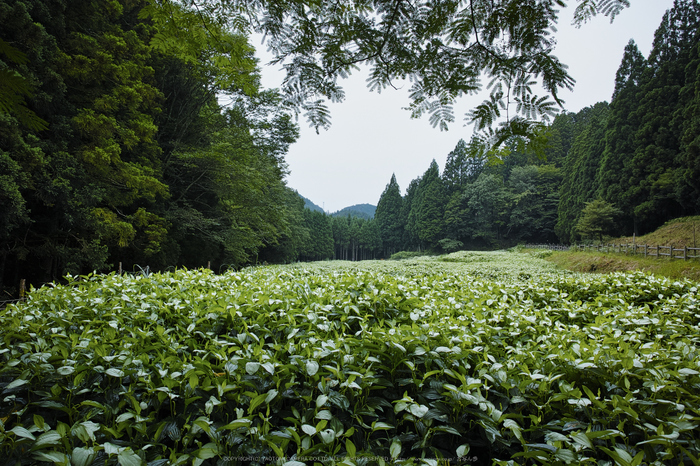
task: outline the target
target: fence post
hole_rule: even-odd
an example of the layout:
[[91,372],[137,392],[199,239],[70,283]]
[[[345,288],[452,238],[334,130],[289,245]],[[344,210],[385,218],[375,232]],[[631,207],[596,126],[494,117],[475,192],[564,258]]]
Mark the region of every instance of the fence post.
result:
[[684,246],[683,259],[684,261],[687,260],[687,256],[688,248],[687,246]]
[[207,269],[208,269],[212,268],[210,266],[210,261],[208,261],[207,264]]
[[122,262],[119,262],[118,270],[118,274],[121,275],[122,275]]
[[26,279],[22,279],[20,280],[19,291],[19,297],[20,301],[24,301],[26,297]]

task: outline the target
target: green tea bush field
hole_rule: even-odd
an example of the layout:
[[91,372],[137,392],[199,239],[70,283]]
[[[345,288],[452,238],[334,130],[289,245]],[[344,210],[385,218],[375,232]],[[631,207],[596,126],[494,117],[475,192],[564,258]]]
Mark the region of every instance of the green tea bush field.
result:
[[292,466],[319,464],[448,464],[497,465],[573,464],[632,465],[698,464],[700,456],[700,382],[698,285],[640,274],[586,275],[557,271],[545,261],[525,253],[459,253],[433,258],[358,263],[334,262],[253,268],[218,275],[202,270],[131,276],[97,275],[69,278],[69,283],[32,290],[28,301],[0,311],[2,321],[0,355],[0,459],[11,465],[196,465],[273,464]]

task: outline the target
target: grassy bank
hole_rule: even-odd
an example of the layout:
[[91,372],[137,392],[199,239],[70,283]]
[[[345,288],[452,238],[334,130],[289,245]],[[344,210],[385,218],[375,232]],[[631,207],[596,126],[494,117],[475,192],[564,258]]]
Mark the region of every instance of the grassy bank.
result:
[[610,240],[613,243],[632,243],[653,245],[670,246],[675,248],[692,247],[698,247],[700,244],[700,216],[692,216],[675,219],[668,222],[655,231],[636,238],[626,237]]
[[[634,256],[622,253],[604,253],[592,251],[570,251],[544,252],[540,250],[532,250],[538,257],[544,257],[562,269],[580,272],[604,273],[634,271],[641,271],[672,279],[679,279],[686,278],[700,282],[700,260],[691,260],[687,261],[676,259]],[[657,230],[648,234],[634,238],[626,237],[605,240],[605,243],[618,244],[628,244],[672,246],[673,248],[696,247],[700,242],[700,216],[677,218],[668,222]]]
[[696,281],[700,281],[700,261],[696,260],[685,261],[677,259],[638,257],[617,253],[607,253],[568,251],[552,252],[547,259],[563,269],[581,272],[608,273],[622,271],[641,271],[673,279],[687,278]]

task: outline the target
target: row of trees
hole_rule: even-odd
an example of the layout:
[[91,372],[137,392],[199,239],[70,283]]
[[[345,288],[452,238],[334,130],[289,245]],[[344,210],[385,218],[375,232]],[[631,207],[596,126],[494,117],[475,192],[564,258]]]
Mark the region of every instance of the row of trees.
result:
[[[423,176],[412,181],[403,197],[394,175],[381,196],[373,219],[327,215],[322,212],[303,209],[298,216],[301,220],[298,253],[288,258],[303,260],[322,260],[326,259],[357,260],[390,257],[393,253],[404,250],[435,250],[450,251],[464,247],[488,248],[518,241],[556,241],[554,230],[557,219],[558,192],[562,181],[562,169],[537,157],[514,151],[503,161],[483,156],[473,156],[473,147],[461,140],[448,156],[445,169],[441,175],[437,164],[434,160]],[[558,135],[558,143],[547,149],[550,160],[555,159],[563,149]],[[264,260],[273,260],[281,255],[276,253]]]
[[562,179],[561,169],[551,164],[527,164],[511,167],[505,164],[490,164],[484,159],[478,161],[468,156],[467,145],[462,140],[449,155],[446,168],[441,175],[434,160],[423,176],[411,182],[405,196],[401,196],[399,187],[393,175],[380,199],[375,216],[383,242],[385,256],[400,250],[420,250],[429,249],[450,251],[462,248],[488,248],[521,241],[555,242],[556,209],[559,199],[558,189]]
[[[303,202],[296,206],[301,209],[298,216],[299,222],[295,229],[297,236],[292,241],[296,244],[296,248],[288,248],[293,253],[285,255],[280,254],[280,247],[266,248],[260,257],[266,262],[289,262],[297,260],[308,261],[333,259],[344,260],[359,260],[374,259],[382,256],[382,241],[377,222],[370,219],[357,216],[332,216],[325,213],[303,208]],[[281,242],[282,247],[286,242]]]

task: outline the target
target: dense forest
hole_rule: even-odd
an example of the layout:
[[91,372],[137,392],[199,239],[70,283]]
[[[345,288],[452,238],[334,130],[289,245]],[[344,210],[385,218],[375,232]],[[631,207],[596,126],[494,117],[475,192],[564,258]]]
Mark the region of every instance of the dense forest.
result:
[[174,266],[201,267],[210,262],[212,269],[252,263],[261,249],[274,246],[281,261],[294,258],[295,227],[302,215],[297,194],[285,185],[285,153],[299,132],[292,116],[281,108],[278,91],[261,89],[254,51],[245,37],[229,33],[219,24],[202,22],[184,10],[172,12],[199,43],[160,43],[157,22],[148,15],[149,2],[139,0],[88,2],[26,0],[0,2],[0,69],[30,88],[24,112],[0,112],[0,276],[7,290],[24,278],[37,285],[65,274],[115,270],[119,262],[125,270],[149,266],[152,271]]
[[[449,251],[462,248],[492,248],[528,241],[568,243],[606,233],[641,234],[674,217],[700,212],[700,47],[698,40],[700,9],[696,0],[677,0],[658,28],[650,55],[645,59],[632,41],[627,45],[610,103],[599,103],[578,112],[560,114],[547,126],[530,125],[513,118],[508,130],[494,135],[502,144],[496,151],[477,135],[468,143],[460,139],[441,172],[435,161],[402,192],[393,176],[379,200],[374,217],[334,216],[304,208],[304,199],[286,185],[285,153],[299,135],[293,108],[285,104],[283,91],[262,89],[253,47],[234,26],[185,4],[167,2],[167,15],[147,0],[117,0],[70,2],[63,0],[0,0],[0,219],[0,284],[5,295],[16,293],[20,278],[36,285],[70,274],[115,270],[118,263],[126,270],[209,266],[216,271],[251,264],[303,260],[383,258],[402,250]],[[323,104],[306,104],[301,82],[314,82],[331,100],[343,93],[325,81],[307,77],[284,81],[287,88],[300,89],[298,98],[313,124],[324,118]],[[279,29],[288,12],[269,12],[263,25],[273,37],[272,46],[282,51],[280,36],[299,47],[288,53],[304,54],[312,45],[294,42],[296,29]],[[412,109],[415,115],[437,112],[440,106],[428,107],[429,88],[424,87]],[[375,76],[377,84],[408,71],[397,68]],[[567,81],[555,66],[551,92]],[[426,80],[438,78],[416,58],[414,62]],[[473,118],[478,126],[490,117],[478,109]],[[333,41],[320,43],[332,53],[343,52]],[[402,42],[391,43],[392,53],[402,57]],[[486,68],[490,55],[469,59]],[[292,72],[302,75],[310,64],[301,62]],[[447,102],[466,90],[459,88],[443,100]],[[377,57],[368,48],[366,61]],[[342,76],[344,64],[332,69]],[[528,127],[519,136],[517,124]]]

